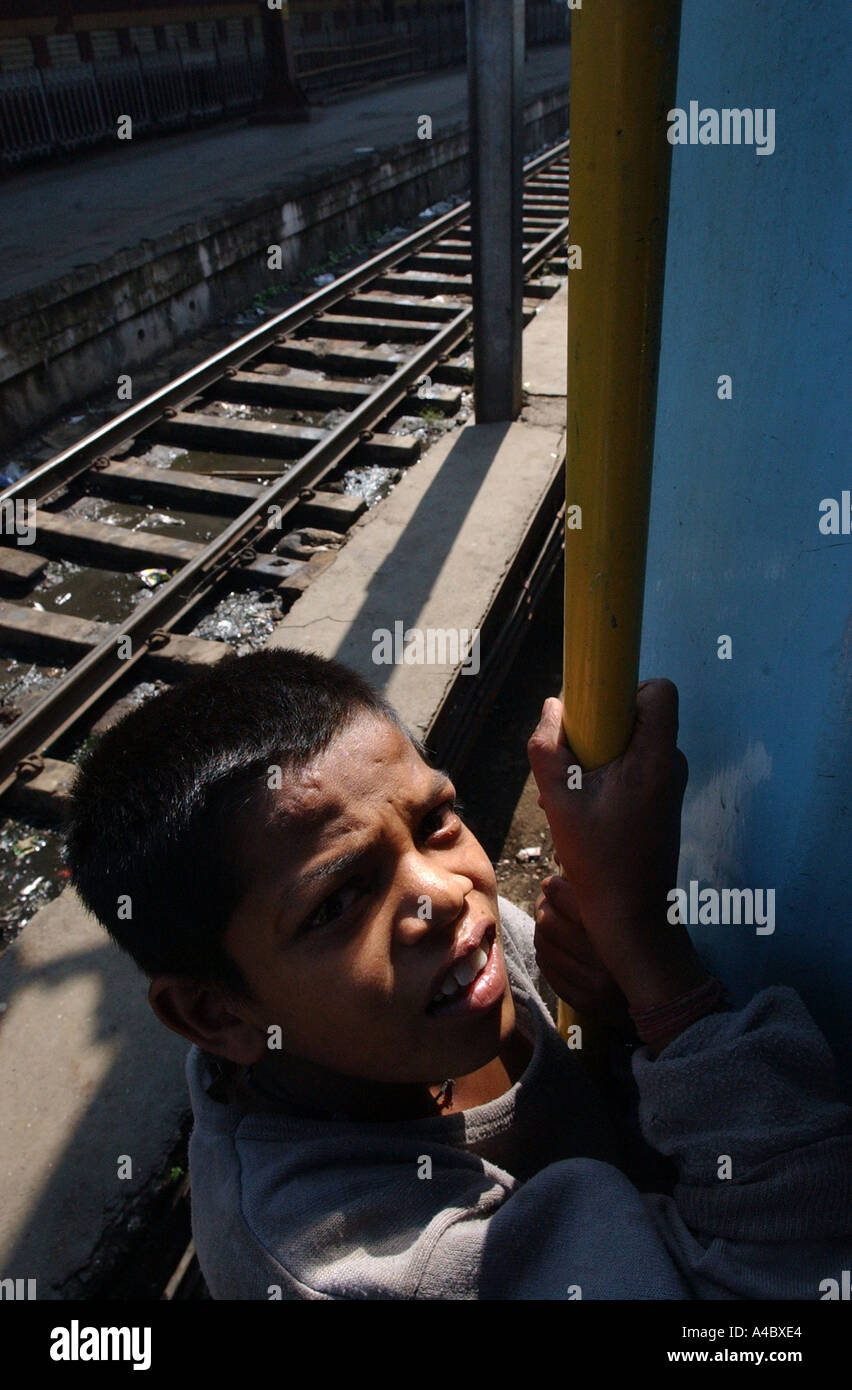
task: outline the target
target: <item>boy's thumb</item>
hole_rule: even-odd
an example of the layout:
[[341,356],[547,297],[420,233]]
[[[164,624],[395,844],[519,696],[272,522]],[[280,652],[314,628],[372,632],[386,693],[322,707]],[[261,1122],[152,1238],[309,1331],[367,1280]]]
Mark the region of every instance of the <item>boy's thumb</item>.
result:
[[527,748],[530,765],[540,792],[545,793],[554,782],[563,783],[565,763],[575,761],[565,736],[562,722],[563,708],[562,701],[550,696],[544,703],[539,722],[528,742]]

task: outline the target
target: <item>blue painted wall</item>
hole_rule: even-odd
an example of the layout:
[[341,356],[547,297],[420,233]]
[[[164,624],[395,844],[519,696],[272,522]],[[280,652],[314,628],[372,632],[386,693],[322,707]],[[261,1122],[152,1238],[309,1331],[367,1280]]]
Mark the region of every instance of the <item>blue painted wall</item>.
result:
[[[776,888],[776,932],[761,937],[745,924],[692,928],[704,960],[734,987],[735,1003],[769,982],[796,985],[832,1043],[849,1083],[852,1077],[852,898],[850,875],[852,743],[852,535],[821,535],[819,502],[852,487],[849,447],[849,73],[852,8],[846,0],[684,0],[677,106],[775,108],[775,152],[758,156],[753,146],[674,146],[653,499],[640,675],[669,675],[681,688],[681,744],[690,762],[679,885]],[[717,637],[731,636],[733,660],[717,659]],[[732,400],[717,397],[717,377],[732,376]]]

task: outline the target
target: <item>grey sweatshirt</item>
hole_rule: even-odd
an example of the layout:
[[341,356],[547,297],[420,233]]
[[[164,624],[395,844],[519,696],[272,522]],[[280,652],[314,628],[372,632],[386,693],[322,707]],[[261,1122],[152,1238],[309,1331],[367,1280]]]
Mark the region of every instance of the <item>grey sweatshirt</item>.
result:
[[852,1113],[835,1095],[832,1053],[796,992],[783,986],[763,990],[742,1010],[711,1015],[694,1024],[654,1058],[641,1046],[631,1056],[643,1135],[652,1148],[673,1160],[677,1176],[672,1195],[641,1193],[618,1166],[619,1150],[600,1100],[576,1051],[565,1045],[555,1028],[555,999],[534,961],[532,919],[501,897],[504,950],[519,1026],[535,1046],[528,1068],[511,1090],[487,1104],[449,1116],[390,1122],[309,1119],[211,1099],[211,1060],[194,1046],[186,1063],[195,1123],[190,1145],[193,1234],[202,1270],[214,1299],[821,1299],[820,1284],[852,1266]]

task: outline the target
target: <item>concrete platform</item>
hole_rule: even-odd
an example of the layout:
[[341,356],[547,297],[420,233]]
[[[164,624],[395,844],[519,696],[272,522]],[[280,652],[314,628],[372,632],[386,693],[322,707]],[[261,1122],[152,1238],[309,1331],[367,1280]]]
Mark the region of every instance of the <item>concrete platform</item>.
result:
[[[144,979],[85,914],[71,889],[36,915],[0,960],[0,1070],[6,1079],[0,1155],[4,1200],[0,1207],[0,1277],[36,1278],[38,1298],[61,1298],[77,1287],[107,1222],[161,1171],[187,1105],[183,1073],[185,1044],[158,1024],[146,1004]],[[357,667],[387,692],[412,730],[425,731],[453,674],[449,666],[383,666],[373,663],[373,630],[401,620],[409,627],[476,628],[529,519],[561,464],[564,438],[567,291],[563,289],[543,306],[524,336],[524,374],[529,399],[520,423],[464,427],[446,437],[406,473],[388,499],[354,526],[346,545],[291,610],[273,641],[338,656]],[[117,1178],[120,1154],[133,1159],[132,1180]]]
[[[466,71],[456,70],[365,91],[323,109],[317,121],[296,126],[234,124],[137,143],[129,142],[66,164],[20,172],[5,181],[0,211],[0,448],[7,449],[66,407],[113,386],[118,375],[154,360],[178,341],[233,311],[249,307],[255,294],[284,286],[331,253],[416,217],[426,206],[466,190],[468,179]],[[525,66],[525,148],[529,152],[563,137],[567,129],[568,46],[532,48]],[[281,270],[268,269],[267,246],[282,246]],[[432,139],[418,139],[418,117],[431,116]]]
[[[295,126],[230,124],[118,147],[59,165],[24,171],[6,177],[0,202],[0,301],[63,277],[71,271],[98,265],[113,254],[201,220],[240,207],[257,196],[270,195],[352,164],[359,154],[391,150],[416,138],[418,114],[431,114],[434,140],[467,119],[466,72],[453,70],[364,91],[322,109],[315,122]],[[525,100],[567,85],[567,45],[531,49],[525,67]]]
[[[485,654],[473,639],[563,458],[567,289],[563,289],[532,322],[525,336],[525,368],[528,402],[519,423],[464,426],[440,440],[415,467],[408,471],[381,506],[363,516],[350,531],[346,545],[276,627],[270,646],[295,646],[346,662],[383,690],[418,737],[425,734],[460,666],[472,681]],[[424,655],[429,656],[428,633],[456,633],[459,661],[446,660],[453,643],[434,635],[431,662],[419,663],[414,629],[423,634]]]

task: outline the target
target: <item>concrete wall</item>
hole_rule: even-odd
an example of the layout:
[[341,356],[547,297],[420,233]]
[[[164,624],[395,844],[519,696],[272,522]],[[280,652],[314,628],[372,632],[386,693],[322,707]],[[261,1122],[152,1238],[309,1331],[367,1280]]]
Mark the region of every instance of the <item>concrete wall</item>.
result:
[[[674,147],[656,455],[641,675],[669,675],[681,688],[681,744],[690,761],[680,885],[776,888],[775,934],[758,936],[748,925],[701,925],[692,932],[707,960],[732,985],[738,1000],[770,982],[796,985],[852,1074],[848,1003],[852,972],[850,857],[852,536],[820,534],[819,502],[852,487],[848,458],[848,223],[849,168],[848,79],[841,56],[851,40],[847,0],[715,0],[684,0],[677,105],[775,108],[776,152],[759,157],[753,147],[685,145]],[[717,637],[731,635],[733,660],[717,659]],[[717,377],[732,376],[732,400],[717,398]]]
[[[187,225],[0,304],[0,449],[10,447],[62,410],[115,382],[117,375],[156,359],[171,346],[232,311],[246,307],[257,292],[270,289],[266,249],[271,243],[283,246],[282,284],[346,244],[361,242],[371,233],[413,218],[428,205],[468,188],[468,136],[464,121],[432,141],[420,140],[354,159],[345,170],[295,182],[280,194],[260,197],[227,212]],[[531,151],[564,137],[568,120],[568,95],[560,90],[535,98],[525,110],[525,149]]]

